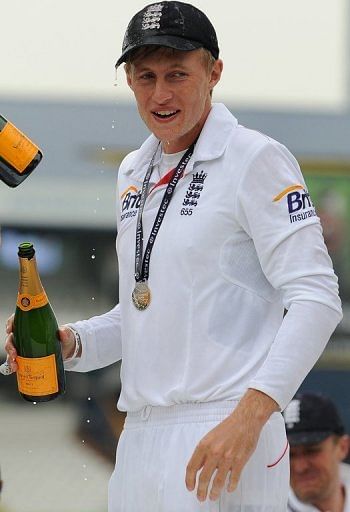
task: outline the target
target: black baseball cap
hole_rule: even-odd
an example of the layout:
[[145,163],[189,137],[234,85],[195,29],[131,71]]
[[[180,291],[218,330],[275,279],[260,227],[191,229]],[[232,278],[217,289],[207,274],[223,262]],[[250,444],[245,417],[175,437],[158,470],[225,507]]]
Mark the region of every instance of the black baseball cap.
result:
[[286,426],[287,437],[291,446],[307,444],[317,444],[333,434],[342,435],[345,433],[343,422],[335,405],[329,397],[323,394],[307,392],[297,394],[293,400],[288,405],[283,413]]
[[185,51],[195,50],[202,47],[210,51],[214,58],[217,59],[219,55],[219,50],[217,38],[215,30],[209,19],[202,11],[190,4],[177,1],[161,1],[161,2],[150,4],[145,7],[132,18],[127,28],[124,38],[122,48],[122,54],[116,63],[116,67],[126,61],[131,51],[146,45],[154,45],[163,46]]

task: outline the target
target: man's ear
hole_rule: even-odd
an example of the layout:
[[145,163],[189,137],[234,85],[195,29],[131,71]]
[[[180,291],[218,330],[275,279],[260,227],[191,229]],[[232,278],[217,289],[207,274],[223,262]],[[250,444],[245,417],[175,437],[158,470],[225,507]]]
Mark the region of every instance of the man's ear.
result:
[[344,435],[339,438],[338,446],[339,444],[339,452],[340,460],[344,460],[347,456],[349,454],[350,444],[350,438],[348,435]]
[[212,90],[219,81],[220,80],[223,69],[223,62],[221,59],[217,59],[214,63],[210,74],[210,86]]

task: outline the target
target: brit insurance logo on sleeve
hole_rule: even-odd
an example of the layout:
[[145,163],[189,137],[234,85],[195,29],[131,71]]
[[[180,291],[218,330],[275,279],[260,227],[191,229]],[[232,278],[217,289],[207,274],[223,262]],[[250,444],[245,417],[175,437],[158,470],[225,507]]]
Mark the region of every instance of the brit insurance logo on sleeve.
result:
[[141,191],[134,186],[129,186],[121,195],[121,221],[127,218],[135,217],[139,208],[141,199]]
[[273,202],[286,201],[286,204],[288,211],[290,223],[300,222],[310,217],[313,217],[317,215],[309,193],[304,186],[299,184],[295,184],[288,187],[281,192],[273,198]]

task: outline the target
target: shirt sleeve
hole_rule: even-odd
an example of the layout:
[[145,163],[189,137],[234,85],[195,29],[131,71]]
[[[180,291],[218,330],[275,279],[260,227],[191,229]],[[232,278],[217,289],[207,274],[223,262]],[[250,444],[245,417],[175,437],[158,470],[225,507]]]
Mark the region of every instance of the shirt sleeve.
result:
[[249,386],[269,395],[284,409],[322,353],[332,333],[342,317],[337,280],[323,238],[321,225],[297,162],[286,148],[271,139],[255,153],[250,162],[243,171],[237,192],[236,213],[241,226],[253,240],[262,269],[267,278],[274,288],[280,291],[286,314],[266,359]]
[[87,320],[84,320],[69,324],[79,333],[82,345],[82,354],[80,358],[65,361],[65,369],[71,371],[86,372],[104,367],[114,363],[121,359],[122,355],[121,332],[120,308],[119,304],[110,311],[102,315],[93,317]]
[[[107,313],[74,323],[69,324],[79,333],[82,345],[82,353],[80,358],[66,360],[64,364],[66,370],[71,371],[86,372],[104,367],[119,361],[122,357],[121,324],[120,306],[119,304]],[[119,191],[117,182],[116,205],[117,229],[119,229],[120,212]]]

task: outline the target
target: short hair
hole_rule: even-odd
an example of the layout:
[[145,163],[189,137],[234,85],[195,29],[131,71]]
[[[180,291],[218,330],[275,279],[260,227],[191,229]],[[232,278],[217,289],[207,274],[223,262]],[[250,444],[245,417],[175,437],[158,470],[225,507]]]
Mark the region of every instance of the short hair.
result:
[[[134,64],[136,60],[141,60],[151,55],[155,54],[159,54],[170,57],[184,51],[163,46],[151,45],[145,45],[130,52],[126,60],[125,67],[126,73],[130,73],[132,64]],[[203,63],[207,68],[208,72],[210,72],[216,60],[209,50],[202,48],[197,49],[200,51],[203,58]],[[189,50],[192,51],[198,51],[196,50]]]

